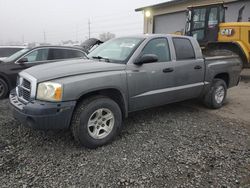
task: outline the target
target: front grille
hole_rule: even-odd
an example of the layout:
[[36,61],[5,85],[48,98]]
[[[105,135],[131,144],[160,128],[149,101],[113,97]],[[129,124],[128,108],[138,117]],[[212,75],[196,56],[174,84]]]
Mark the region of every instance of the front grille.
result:
[[23,87],[30,90],[31,89],[31,85],[29,81],[25,79],[23,79]]
[[27,80],[21,77],[18,80],[17,90],[18,98],[22,101],[26,103],[30,101],[31,95],[31,83]]

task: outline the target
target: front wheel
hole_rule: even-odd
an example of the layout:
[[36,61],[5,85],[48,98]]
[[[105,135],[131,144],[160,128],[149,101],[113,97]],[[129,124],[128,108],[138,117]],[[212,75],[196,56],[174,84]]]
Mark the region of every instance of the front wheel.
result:
[[204,104],[208,107],[213,109],[217,109],[222,107],[225,101],[227,93],[227,86],[224,80],[218,79],[214,79],[211,86],[209,90],[204,97]]
[[87,99],[78,104],[72,118],[71,127],[72,132],[74,137],[77,142],[84,146],[88,148],[96,148],[106,144],[112,141],[119,132],[121,128],[122,122],[122,114],[119,105],[114,101],[106,97],[102,96],[96,96]]

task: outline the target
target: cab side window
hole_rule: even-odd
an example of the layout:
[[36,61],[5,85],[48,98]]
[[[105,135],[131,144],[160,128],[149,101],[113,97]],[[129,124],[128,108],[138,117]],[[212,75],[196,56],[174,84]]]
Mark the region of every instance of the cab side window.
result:
[[84,53],[77,50],[67,49],[50,49],[50,51],[49,60],[53,60],[68,59],[77,58],[81,58],[85,57]]
[[67,55],[66,57],[67,53],[67,50],[65,49],[57,49],[51,48],[50,51],[49,56],[49,60],[55,60],[59,59],[58,60],[62,59],[66,59]]
[[189,39],[185,38],[173,38],[174,47],[175,47],[176,56],[176,60],[182,60],[195,59],[195,53],[192,45]]
[[35,62],[44,61],[48,60],[48,51],[50,50],[46,49],[37,49],[39,50],[34,50],[34,51],[25,56],[26,59],[27,57],[28,62],[26,63],[31,63]]
[[158,58],[158,62],[166,62],[170,61],[170,52],[168,43],[167,39],[163,38],[158,38],[156,39],[150,40],[146,45],[142,51],[142,53],[141,55],[149,54],[153,54],[157,56]]

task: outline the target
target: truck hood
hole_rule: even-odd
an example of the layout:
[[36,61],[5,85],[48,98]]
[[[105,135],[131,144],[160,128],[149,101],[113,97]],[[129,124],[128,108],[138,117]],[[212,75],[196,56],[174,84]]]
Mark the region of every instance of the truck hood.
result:
[[82,74],[86,74],[99,72],[114,71],[124,70],[126,66],[127,65],[121,64],[105,62],[82,59],[80,60],[71,60],[58,62],[50,63],[42,65],[35,66],[31,68],[24,70],[24,71],[32,76],[37,79],[38,82],[41,82],[60,78]]

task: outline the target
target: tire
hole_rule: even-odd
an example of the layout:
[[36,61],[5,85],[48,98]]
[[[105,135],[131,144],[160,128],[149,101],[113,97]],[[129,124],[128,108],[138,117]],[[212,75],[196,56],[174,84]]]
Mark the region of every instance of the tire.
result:
[[117,136],[121,129],[122,125],[122,115],[121,110],[118,104],[109,98],[102,96],[94,96],[82,101],[77,105],[72,117],[71,126],[71,130],[74,138],[76,142],[88,148],[93,149],[105,145],[109,143]]
[[211,86],[209,90],[204,97],[203,101],[206,106],[213,109],[218,109],[222,107],[225,101],[227,93],[227,86],[224,80],[218,79],[214,79]]
[[6,98],[9,92],[8,84],[2,79],[0,77],[0,99]]

